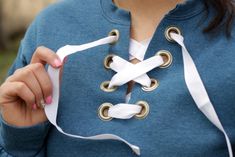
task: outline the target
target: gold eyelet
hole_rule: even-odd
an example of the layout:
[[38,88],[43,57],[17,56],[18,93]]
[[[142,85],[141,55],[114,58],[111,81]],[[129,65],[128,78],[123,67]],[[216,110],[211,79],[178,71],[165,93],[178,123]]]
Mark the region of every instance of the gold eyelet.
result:
[[168,41],[171,42],[175,42],[174,39],[172,39],[171,35],[169,34],[173,32],[180,35],[182,34],[179,28],[175,26],[171,26],[171,27],[166,28],[165,32],[165,36]]
[[155,90],[159,85],[159,81],[155,79],[151,79],[151,83],[150,87],[146,87],[144,86],[143,85],[142,90],[148,92]]
[[172,64],[173,60],[172,54],[168,51],[164,50],[161,50],[157,52],[156,55],[158,55],[162,56],[162,57],[164,61],[164,63],[159,67],[162,68],[166,68],[170,66]]
[[106,69],[110,69],[110,64],[114,61],[112,60],[115,55],[114,54],[110,54],[106,56],[104,60],[104,66]]
[[118,87],[116,86],[110,87],[112,88],[108,88],[110,81],[105,81],[101,83],[100,88],[102,90],[105,92],[112,92],[116,91]]
[[141,112],[139,114],[135,115],[135,118],[139,119],[143,119],[146,118],[149,113],[150,108],[149,107],[148,103],[144,101],[138,101],[136,104],[141,106],[142,108]]
[[108,116],[108,112],[109,108],[113,106],[111,103],[104,103],[99,107],[98,111],[98,115],[100,119],[104,121],[108,121],[113,120],[111,119],[113,118]]
[[108,36],[116,36],[117,38],[114,42],[110,43],[112,45],[117,43],[119,39],[120,35],[119,31],[117,29],[113,29],[113,30],[109,32]]

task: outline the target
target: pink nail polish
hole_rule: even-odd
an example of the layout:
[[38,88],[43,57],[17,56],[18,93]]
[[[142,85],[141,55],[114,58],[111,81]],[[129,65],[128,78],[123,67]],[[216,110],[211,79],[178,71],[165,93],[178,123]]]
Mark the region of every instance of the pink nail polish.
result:
[[65,57],[63,61],[63,63],[66,63],[68,59],[68,57]]
[[54,63],[56,67],[60,67],[62,64],[60,60],[58,59],[57,58],[54,62]]
[[48,96],[45,101],[46,101],[47,104],[51,104],[52,102],[52,96]]
[[37,105],[35,104],[34,103],[32,107],[34,111],[35,110],[37,109]]

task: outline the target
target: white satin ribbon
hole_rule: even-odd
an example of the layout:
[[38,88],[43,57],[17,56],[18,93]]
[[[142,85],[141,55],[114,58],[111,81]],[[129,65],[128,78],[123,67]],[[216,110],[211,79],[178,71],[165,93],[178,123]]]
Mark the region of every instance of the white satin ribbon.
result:
[[129,50],[129,60],[136,59],[141,60],[139,61],[143,61],[144,59],[145,54],[148,47],[149,46],[145,46],[144,44],[148,45],[148,40],[146,43],[142,44],[142,42],[137,42],[136,40],[132,39],[130,39]]
[[140,105],[132,104],[121,103],[116,105],[115,105],[109,108],[108,112],[108,116],[113,118],[122,119],[129,119],[136,115],[137,114],[139,114],[141,112],[142,108]]
[[110,88],[114,86],[120,86],[132,80],[142,85],[143,86],[149,87],[151,84],[151,80],[146,73],[157,67],[158,67],[164,63],[162,57],[160,56],[155,56],[148,59],[144,61],[140,62],[136,64],[133,64],[125,60],[118,56],[114,56],[112,60],[114,61],[110,64],[110,68],[116,72],[117,72],[117,74],[113,76],[110,82],[109,87]]
[[[184,44],[182,36],[172,33],[171,35],[174,40],[182,47],[183,58],[184,62],[184,68],[185,80],[188,88],[195,102],[198,107],[213,124],[217,127],[224,133],[226,140],[229,152],[230,157],[233,157],[231,144],[227,135],[211,103],[207,93],[200,77],[198,73],[195,65]],[[145,74],[149,71],[163,64],[163,59],[159,56],[155,56],[150,58],[135,65],[132,64],[117,56],[114,58],[114,62],[110,65],[113,70],[117,72],[117,74],[113,76],[110,86],[122,85],[132,80],[138,81],[138,83],[143,84],[147,84],[146,80],[150,78]],[[116,140],[121,141],[128,145],[137,155],[140,155],[140,148],[132,144],[120,137],[116,135],[112,134],[102,134],[91,136],[86,137],[79,135],[75,135],[64,132],[62,128],[57,125],[57,116],[60,90],[59,89],[59,77],[60,69],[55,69],[49,65],[48,69],[48,73],[52,81],[53,86],[52,105],[45,105],[45,112],[48,119],[57,129],[61,133],[70,137],[91,140]],[[93,42],[77,46],[73,46],[69,45],[63,47],[58,50],[57,53],[61,60],[63,61],[65,57],[74,53],[88,49],[94,47],[106,44],[111,43],[117,40],[116,36],[111,36]],[[141,107],[137,105],[131,104],[118,104],[109,109],[108,114],[113,117],[121,119],[128,119],[132,117],[141,111]]]
[[[130,60],[135,58],[141,61],[137,64],[131,64],[133,63],[129,62],[118,56],[114,56],[112,59],[112,63],[110,64],[110,68],[116,72],[117,72],[117,74],[113,76],[109,84],[109,89],[113,86],[120,86],[132,80],[146,87],[150,87],[151,83],[151,80],[146,73],[159,66],[163,64],[163,60],[161,56],[155,56],[150,58],[146,60],[144,60],[144,56],[146,52],[148,46],[144,46],[134,40],[130,40],[130,49],[129,47]],[[129,102],[131,98],[131,93],[128,93],[128,95],[126,95],[126,99],[125,103],[123,103],[117,104],[109,108],[108,112],[108,116],[113,118],[120,119],[129,119],[140,113],[142,109],[142,107],[138,105],[134,104],[129,104]]]
[[[113,76],[109,84],[109,89],[113,86],[120,86],[127,83],[132,80],[146,87],[150,87],[151,83],[151,80],[146,73],[157,67],[158,67],[164,63],[163,59],[160,55],[156,56],[154,56],[146,60],[144,60],[144,56],[146,52],[148,46],[144,46],[133,40],[131,40],[130,43],[130,49],[129,55],[130,53],[130,59],[134,59],[135,58],[139,60],[140,60],[140,62],[136,64],[131,64],[133,63],[129,62],[118,56],[113,57],[112,59],[112,63],[110,64],[110,68],[116,72],[117,72],[117,74]],[[142,107],[138,105],[134,104],[130,104],[128,103],[131,98],[131,93],[127,93],[129,94],[126,97],[126,103],[123,103],[117,104],[109,108],[108,112],[108,116],[113,118],[120,119],[129,119],[140,113],[142,109]]]
[[162,57],[159,54],[148,59],[143,61],[136,64],[132,64],[117,56],[116,55],[113,59],[113,61],[110,65],[111,69],[118,72],[118,73],[113,76],[109,84],[109,88],[113,87],[114,86],[120,86],[132,80],[134,80],[143,85],[149,87],[151,83],[151,82],[150,78],[146,75],[146,73],[157,67],[161,66],[164,62]]
[[[126,67],[134,66],[133,64],[125,60],[118,56],[115,56],[115,58],[114,56],[112,60],[114,61],[110,64],[110,68],[116,72],[118,72],[123,71],[121,70],[128,68]],[[134,79],[134,81],[145,86],[150,86],[151,82],[151,80],[148,76],[147,74],[144,74]],[[118,84],[113,84],[116,85]],[[110,86],[111,88],[111,85]]]
[[[86,137],[79,135],[75,135],[64,132],[62,128],[61,127],[57,125],[57,120],[56,122],[57,117],[58,107],[59,102],[60,86],[59,77],[60,69],[56,69],[50,66],[48,68],[48,73],[52,82],[53,86],[52,104],[48,105],[45,106],[45,112],[48,119],[57,129],[61,133],[70,137],[82,139],[91,140],[116,140],[121,141],[128,145],[137,155],[140,155],[140,149],[139,147],[132,144],[120,137],[116,135],[112,134],[102,134]],[[117,40],[118,39],[114,36],[110,36],[90,43],[77,46],[72,46],[68,45],[61,48],[57,51],[58,56],[60,57],[61,61],[63,61],[65,57],[74,53],[88,49],[94,47],[106,44],[111,43]]]
[[230,157],[233,157],[233,155],[231,143],[228,136],[223,127],[211,102],[204,85],[201,79],[194,62],[186,48],[185,43],[184,45],[184,40],[183,36],[174,33],[170,33],[171,37],[182,47],[182,51],[184,66],[184,71],[185,81],[189,91],[195,102],[200,111],[224,134],[226,141]]

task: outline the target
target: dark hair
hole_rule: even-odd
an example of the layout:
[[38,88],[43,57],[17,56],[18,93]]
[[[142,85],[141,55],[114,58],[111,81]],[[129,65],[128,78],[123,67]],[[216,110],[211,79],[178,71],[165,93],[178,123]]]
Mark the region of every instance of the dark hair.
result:
[[205,4],[207,9],[207,12],[209,7],[213,7],[215,10],[216,14],[210,22],[209,24],[204,30],[205,33],[211,32],[217,29],[222,25],[226,34],[227,37],[229,37],[231,36],[232,26],[235,15],[235,9],[234,0],[205,0]]

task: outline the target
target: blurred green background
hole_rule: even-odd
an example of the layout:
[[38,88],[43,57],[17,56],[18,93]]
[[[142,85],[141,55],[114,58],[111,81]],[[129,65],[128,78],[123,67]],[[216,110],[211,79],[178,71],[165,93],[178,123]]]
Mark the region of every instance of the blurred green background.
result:
[[42,9],[46,7],[50,4],[55,2],[57,0],[0,0],[0,84],[3,82],[6,77],[9,68],[13,62],[17,54],[18,49],[20,41],[23,37],[26,30],[29,25],[35,17]]
[[6,76],[7,72],[9,68],[13,62],[16,56],[18,47],[19,45],[20,39],[21,41],[22,36],[18,36],[18,38],[12,40],[8,43],[9,45],[9,47],[7,48],[3,48],[5,49],[0,50],[0,83],[3,82]]

